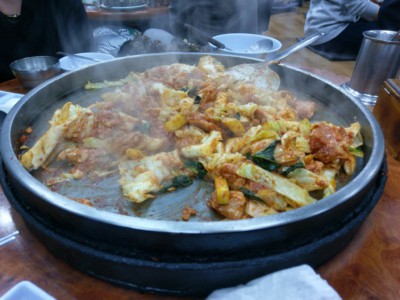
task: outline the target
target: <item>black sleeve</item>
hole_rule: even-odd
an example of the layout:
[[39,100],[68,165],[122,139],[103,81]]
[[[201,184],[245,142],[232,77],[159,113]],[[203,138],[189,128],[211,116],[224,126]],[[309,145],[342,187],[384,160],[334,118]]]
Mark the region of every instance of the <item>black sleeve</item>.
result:
[[64,0],[60,1],[56,1],[55,7],[56,11],[54,14],[63,51],[75,53],[82,52],[87,52],[93,50],[94,41],[93,40],[93,32],[90,24],[83,4],[81,0]]
[[184,26],[185,22],[191,23],[189,20],[195,9],[196,3],[192,1],[188,0],[171,0],[169,6],[170,29],[173,34],[180,38],[187,38],[187,30]]
[[378,23],[379,27],[383,29],[396,31],[400,30],[400,0],[385,0],[382,4],[379,11],[378,18]]
[[199,29],[205,33],[211,36],[218,34],[230,32],[242,32],[237,17],[240,13],[236,2],[242,0],[171,0],[170,5],[170,16],[171,32],[175,35],[181,38],[187,38],[192,41],[201,42],[194,33],[184,27],[184,24],[187,23]]

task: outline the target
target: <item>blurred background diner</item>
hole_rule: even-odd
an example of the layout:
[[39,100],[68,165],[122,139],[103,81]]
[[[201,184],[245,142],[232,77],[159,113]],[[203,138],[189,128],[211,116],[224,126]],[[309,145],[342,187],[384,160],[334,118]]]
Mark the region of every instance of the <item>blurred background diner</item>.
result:
[[225,33],[243,32],[248,33],[255,33],[259,34],[268,30],[269,19],[272,6],[272,1],[266,0],[246,0],[248,1],[236,0],[229,1],[223,0],[200,0],[196,1],[178,0],[170,0],[170,27],[173,34],[178,37],[198,41],[196,34],[185,28],[184,24],[187,23],[195,27],[200,29],[205,33],[212,36]]
[[[326,32],[325,36],[308,48],[316,54],[331,61],[355,61],[363,38],[362,32],[371,29],[382,29],[399,30],[400,24],[399,0],[354,0],[350,1],[314,0],[309,1],[293,0],[231,0],[200,0],[196,1],[186,0],[67,0],[62,2],[53,0],[14,0],[0,0],[0,37],[8,42],[8,47],[1,47],[0,82],[14,78],[10,68],[10,63],[18,59],[31,56],[45,55],[56,56],[57,52],[76,53],[96,52],[108,54],[116,57],[139,54],[178,51],[209,52],[210,48],[208,43],[184,24],[190,24],[210,36],[233,32],[257,34],[269,36],[282,42],[282,49],[289,45],[285,42],[290,36],[291,44],[318,31]],[[274,26],[278,31],[271,30],[271,16],[276,16]],[[295,12],[300,8],[295,16],[286,17],[286,13]]]
[[318,53],[330,59],[339,60],[355,60],[357,56],[363,40],[363,32],[370,30],[389,30],[396,31],[400,29],[400,1],[396,0],[386,0],[382,2],[367,0],[311,0],[309,9],[307,13],[304,30],[306,37],[318,31],[326,33],[323,38],[315,42],[311,48]]
[[2,42],[2,47],[0,47],[0,82],[14,78],[10,68],[10,63],[18,59],[27,57],[44,55],[55,56],[58,51],[75,53],[89,51],[93,50],[93,38],[91,25],[89,23],[85,9],[81,0],[65,0],[61,1],[53,0],[0,0],[0,39]]
[[[212,36],[219,34],[234,32],[261,34],[268,30],[269,19],[271,14],[273,0],[252,0],[248,1],[236,0],[231,1],[221,0],[202,0],[198,1],[172,0],[171,1],[151,2],[148,12],[150,18],[144,21],[139,11],[136,12],[137,18],[134,22],[126,17],[126,13],[116,12],[121,17],[120,24],[108,14],[112,8],[104,9],[101,13],[104,17],[103,24],[99,23],[101,14],[92,13],[95,20],[100,26],[95,29],[95,36],[102,49],[105,44],[110,48],[122,46],[120,51],[112,50],[114,55],[131,55],[152,52],[179,51],[208,51],[208,48],[202,48],[208,44],[194,32],[186,27],[186,23],[199,29],[205,34]],[[115,31],[117,25],[134,30],[132,39],[124,32],[125,36],[121,39],[121,35]],[[108,36],[107,43],[102,36],[107,29],[114,29],[114,34]],[[126,43],[119,45],[124,37]],[[98,34],[101,27],[102,33]],[[106,30],[104,26],[106,20]]]

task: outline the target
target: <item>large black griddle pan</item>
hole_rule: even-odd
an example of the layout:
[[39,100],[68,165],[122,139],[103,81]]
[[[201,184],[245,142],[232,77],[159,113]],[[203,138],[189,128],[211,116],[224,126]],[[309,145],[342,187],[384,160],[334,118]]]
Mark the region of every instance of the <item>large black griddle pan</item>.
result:
[[[77,233],[83,237],[119,247],[134,248],[156,254],[170,254],[195,255],[208,257],[210,253],[223,257],[228,254],[269,249],[278,252],[283,249],[296,247],[310,242],[317,237],[325,236],[331,228],[349,217],[365,198],[380,178],[379,170],[384,158],[384,140],[379,125],[370,111],[351,97],[346,95],[342,89],[321,78],[295,68],[283,65],[270,66],[281,76],[281,88],[287,89],[302,97],[316,99],[320,108],[314,120],[325,120],[341,125],[347,126],[356,121],[360,122],[364,139],[364,158],[358,162],[358,167],[352,179],[334,194],[314,204],[298,209],[276,215],[247,220],[233,221],[215,221],[216,217],[208,211],[188,222],[180,221],[177,217],[180,212],[179,204],[171,204],[175,201],[189,201],[190,205],[204,205],[201,200],[204,189],[194,187],[152,201],[140,208],[142,217],[120,215],[112,212],[103,211],[77,203],[48,189],[22,167],[16,157],[16,147],[18,139],[27,126],[33,126],[38,135],[56,108],[60,107],[67,101],[86,104],[97,98],[96,92],[92,93],[83,90],[84,84],[89,80],[93,82],[123,78],[132,70],[141,71],[155,66],[177,62],[196,64],[202,53],[174,54],[168,53],[128,57],[102,63],[61,75],[36,88],[26,95],[11,111],[5,120],[1,136],[1,153],[4,160],[5,171],[17,199],[24,199],[24,206],[35,211],[50,220],[53,226]],[[223,55],[216,55],[227,67],[243,63],[257,63],[259,60]],[[80,194],[93,193],[92,187],[83,181],[75,183],[74,189]],[[106,183],[100,192],[107,193],[107,187],[112,188],[112,183]]]

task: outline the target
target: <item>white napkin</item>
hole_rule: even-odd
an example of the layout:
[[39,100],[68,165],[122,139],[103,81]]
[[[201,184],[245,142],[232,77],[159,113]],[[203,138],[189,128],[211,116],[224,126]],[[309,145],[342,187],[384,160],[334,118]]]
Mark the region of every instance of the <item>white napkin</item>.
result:
[[30,300],[57,300],[55,298],[30,281],[25,281],[25,280],[20,282],[13,287],[9,290],[2,296],[0,296],[0,300],[25,300],[23,299]]
[[219,289],[211,293],[206,300],[266,300],[292,300],[296,299],[319,300],[340,300],[341,298],[335,290],[308,265],[301,265],[296,267],[291,268],[275,272],[253,280],[246,284],[235,287]]
[[11,109],[20,99],[24,95],[20,94],[2,91],[0,91],[0,110],[6,113],[8,113]]

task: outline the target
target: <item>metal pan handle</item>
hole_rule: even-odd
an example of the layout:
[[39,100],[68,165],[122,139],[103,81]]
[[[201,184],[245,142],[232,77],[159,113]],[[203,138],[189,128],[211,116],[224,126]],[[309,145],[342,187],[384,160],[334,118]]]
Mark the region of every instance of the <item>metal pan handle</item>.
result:
[[282,51],[272,55],[267,58],[268,62],[278,62],[284,58],[302,49],[311,44],[317,40],[323,37],[325,34],[321,32],[318,32],[314,34],[301,40],[301,41],[289,47]]

